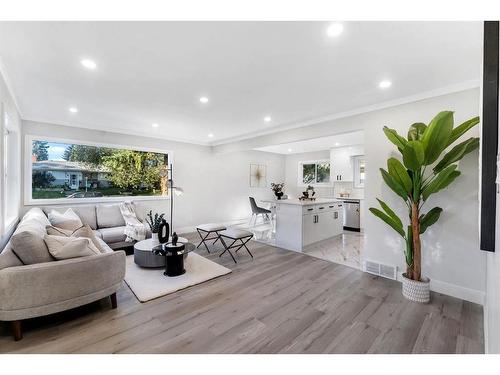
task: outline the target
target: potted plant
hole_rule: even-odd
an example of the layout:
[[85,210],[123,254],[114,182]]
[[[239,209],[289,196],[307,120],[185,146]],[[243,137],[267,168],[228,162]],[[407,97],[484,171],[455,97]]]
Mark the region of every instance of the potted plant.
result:
[[153,247],[155,245],[156,245],[160,244],[159,238],[158,236],[160,225],[165,214],[161,214],[155,213],[153,217],[152,210],[150,210],[145,219],[151,230],[152,234]]
[[283,183],[271,183],[271,188],[273,191],[278,200],[280,200],[284,194],[282,190],[283,190],[285,184]]
[[428,125],[417,123],[411,125],[406,138],[400,135],[393,129],[386,127],[383,130],[389,141],[395,145],[402,156],[402,162],[396,158],[392,157],[387,160],[387,170],[380,168],[382,177],[387,186],[403,200],[408,210],[408,223],[404,223],[404,218],[400,218],[386,203],[377,198],[382,209],[370,208],[371,212],[391,227],[405,240],[406,246],[405,253],[406,271],[403,275],[403,294],[406,298],[418,302],[428,302],[430,298],[430,280],[422,276],[421,263],[421,243],[420,236],[432,225],[437,222],[443,210],[438,206],[424,212],[423,208],[431,195],[435,194],[449,186],[460,174],[457,163],[467,154],[479,147],[479,138],[470,138],[457,144],[445,153],[445,149],[451,146],[466,132],[479,123],[479,117],[475,117],[454,128],[453,111],[443,111],[436,115]]

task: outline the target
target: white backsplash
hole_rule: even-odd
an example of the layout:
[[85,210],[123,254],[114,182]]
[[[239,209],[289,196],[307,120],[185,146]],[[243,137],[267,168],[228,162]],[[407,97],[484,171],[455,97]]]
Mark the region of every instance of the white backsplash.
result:
[[335,197],[339,197],[341,193],[349,193],[349,197],[352,198],[364,198],[364,189],[362,188],[354,188],[353,183],[353,182],[334,182],[333,192],[333,196]]

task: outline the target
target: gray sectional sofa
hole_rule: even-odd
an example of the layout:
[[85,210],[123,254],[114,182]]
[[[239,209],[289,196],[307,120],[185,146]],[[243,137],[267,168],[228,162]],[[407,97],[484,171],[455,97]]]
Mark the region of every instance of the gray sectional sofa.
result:
[[[41,207],[46,215],[53,209],[64,213],[68,208],[72,208],[75,213],[79,216],[84,225],[89,225],[95,235],[103,240],[107,245],[113,249],[117,249],[132,245],[128,242],[124,242],[126,237],[124,233],[125,226],[125,222],[119,208],[119,203],[104,203],[99,204],[68,206],[47,206]],[[134,203],[137,212],[142,214],[141,205]],[[139,220],[144,221],[144,217],[139,214]]]
[[[84,225],[89,225],[104,250],[102,254],[64,260],[54,260],[33,264],[24,264],[13,250],[13,240],[9,242],[0,254],[0,321],[10,321],[15,340],[22,339],[21,320],[55,313],[80,306],[107,297],[111,297],[112,306],[116,308],[116,292],[122,284],[125,274],[125,252],[112,250],[127,246],[131,246],[131,242],[125,242],[125,223],[119,209],[119,203],[115,204],[102,204],[70,206],[80,218]],[[69,206],[33,208],[26,213],[13,234],[25,231],[31,232],[36,240],[43,239],[48,220],[46,215],[53,209],[64,212]]]

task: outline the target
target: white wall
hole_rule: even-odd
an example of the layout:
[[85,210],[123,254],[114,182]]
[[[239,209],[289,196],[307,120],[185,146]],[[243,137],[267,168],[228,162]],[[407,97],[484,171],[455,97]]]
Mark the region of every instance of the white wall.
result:
[[[439,194],[431,199],[428,208],[438,205],[444,209],[441,219],[423,235],[423,272],[432,279],[431,289],[468,300],[483,303],[485,291],[486,255],[479,250],[478,209],[478,152],[464,158],[460,166],[463,175],[445,192]],[[224,152],[285,143],[360,130],[365,132],[365,154],[367,165],[367,178],[365,186],[365,200],[367,208],[377,206],[376,197],[380,197],[405,217],[404,205],[384,184],[378,170],[381,167],[386,167],[386,160],[396,148],[384,137],[382,126],[387,125],[404,134],[413,122],[429,122],[434,115],[443,110],[455,110],[455,120],[457,124],[464,120],[479,114],[479,89],[468,90],[430,98],[410,103],[325,122],[302,128],[293,129],[215,147],[216,152]],[[365,258],[397,266],[404,272],[404,245],[393,231],[372,215],[366,214],[366,239]],[[478,133],[476,129],[467,134],[467,138]]]
[[[487,253],[486,289],[485,320],[486,352],[500,354],[500,195],[497,187],[496,216],[496,244],[494,253]],[[500,133],[498,141],[500,145]]]
[[[15,220],[19,214],[21,198],[21,192],[19,188],[21,181],[21,176],[20,169],[21,165],[20,144],[20,136],[21,124],[19,113],[13,97],[8,88],[3,76],[0,71],[0,120],[2,115],[1,108],[8,114],[10,122],[9,127],[10,135],[9,133],[8,158],[8,186],[5,187],[6,194],[5,199],[5,207],[0,207],[2,218],[7,207],[9,215],[7,225],[12,224],[11,219]],[[2,250],[12,231],[13,227],[9,226],[6,233],[2,233],[3,229],[0,227],[0,251]],[[3,159],[4,151],[0,145],[0,160],[3,164]],[[0,129],[0,136],[3,136],[3,129]],[[0,128],[3,121],[0,121]]]
[[[23,137],[27,135],[45,136],[116,145],[125,145],[133,147],[148,147],[173,152],[174,176],[175,185],[183,188],[184,192],[183,196],[175,196],[174,221],[174,228],[187,230],[198,224],[208,222],[227,222],[249,218],[250,213],[249,196],[254,196],[257,200],[273,197],[269,185],[271,181],[284,181],[285,156],[256,151],[241,151],[224,154],[215,154],[210,147],[174,142],[153,138],[142,137],[56,125],[52,124],[23,121],[22,131]],[[249,171],[251,163],[267,164],[267,188],[249,188]],[[144,204],[154,210],[169,213],[169,200],[153,200]]]

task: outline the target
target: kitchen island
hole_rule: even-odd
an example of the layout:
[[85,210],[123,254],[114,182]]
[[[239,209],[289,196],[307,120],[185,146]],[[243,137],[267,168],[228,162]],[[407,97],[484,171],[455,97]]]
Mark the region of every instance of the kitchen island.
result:
[[335,199],[318,198],[314,201],[302,201],[298,199],[277,200],[272,202],[276,207],[276,235],[275,233],[276,246],[295,251],[302,252],[305,246],[336,236],[342,233],[343,229],[343,212],[342,201]]

